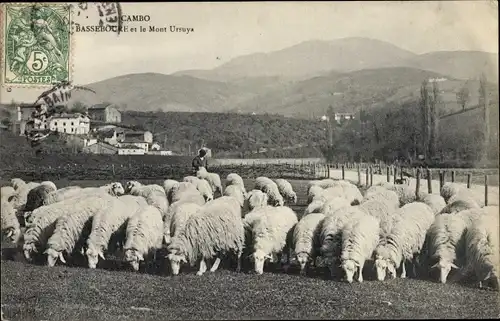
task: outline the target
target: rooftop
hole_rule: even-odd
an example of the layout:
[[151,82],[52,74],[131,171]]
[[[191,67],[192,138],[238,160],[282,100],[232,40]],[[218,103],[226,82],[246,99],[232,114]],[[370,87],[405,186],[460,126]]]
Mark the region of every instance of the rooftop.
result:
[[141,138],[137,137],[136,137],[126,137],[124,141],[121,142],[124,143],[148,143],[146,142]]
[[106,108],[107,107],[113,105],[110,103],[100,103],[102,104],[97,104],[89,107],[88,110],[101,110]]
[[87,118],[87,117],[83,115],[78,113],[74,114],[70,114],[65,113],[61,114],[60,114],[52,116],[52,119],[68,119],[83,118]]
[[123,145],[118,148],[123,149],[136,149],[143,150],[143,149],[135,145]]

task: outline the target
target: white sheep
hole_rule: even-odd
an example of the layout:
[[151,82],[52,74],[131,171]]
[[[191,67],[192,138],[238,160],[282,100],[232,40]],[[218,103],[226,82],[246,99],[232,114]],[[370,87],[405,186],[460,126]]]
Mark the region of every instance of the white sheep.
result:
[[[24,235],[24,240],[23,249],[25,258],[29,261],[31,260],[33,253],[37,253],[45,248],[47,241],[54,231],[57,219],[62,216],[66,215],[70,212],[75,210],[74,204],[79,198],[74,198],[63,200],[59,202],[40,207],[34,210],[31,215],[31,220],[27,223]],[[83,203],[87,202],[88,196],[86,195],[82,195]]]
[[30,182],[19,186],[16,190],[16,193],[13,195],[8,199],[12,204],[14,208],[17,212],[22,212],[26,203],[28,194],[30,190],[40,185],[39,183],[34,182]]
[[[320,212],[322,208],[330,199],[345,198],[349,203],[354,205],[359,203],[363,198],[358,188],[350,183],[343,181],[337,181],[334,186],[323,189],[317,193],[315,195],[304,211],[304,215],[311,213]],[[311,189],[311,191],[314,191],[316,187],[314,185]]]
[[167,198],[164,188],[159,185],[155,184],[151,184],[149,185],[135,185],[128,189],[128,194],[136,196],[141,196],[146,200],[147,204],[155,207],[162,213],[162,217],[165,217],[169,204]]
[[427,231],[434,220],[434,214],[431,208],[426,204],[419,202],[413,202],[403,206],[397,210],[397,217],[390,232],[385,239],[381,240],[375,251],[375,263],[378,281],[384,281],[387,270],[392,278],[396,278],[396,271],[401,265],[401,279],[406,277],[405,261],[409,260],[413,260],[413,271],[415,275],[415,266],[416,260],[422,249],[425,239]]
[[320,246],[320,251],[325,263],[329,269],[332,276],[336,275],[335,274],[336,263],[339,258],[341,253],[342,237],[341,232],[345,225],[351,221],[366,214],[360,210],[358,206],[350,206],[348,207],[343,207],[328,215],[325,218],[321,223],[318,243]]
[[129,218],[126,230],[126,240],[123,248],[125,261],[129,263],[135,271],[138,271],[140,262],[145,260],[145,256],[156,258],[156,251],[162,247],[163,237],[163,224],[161,212],[155,206],[148,206],[138,210],[134,215]]
[[247,193],[245,200],[245,204],[244,209],[247,211],[251,211],[255,209],[256,208],[267,206],[268,202],[269,202],[267,194],[259,190],[255,189]]
[[[195,184],[190,183],[186,182],[182,182],[173,188],[171,193],[172,197],[172,203],[176,202],[182,199],[191,199],[192,202],[195,202],[201,205],[205,203],[205,199],[197,189]],[[199,203],[200,201],[201,199],[201,204]]]
[[54,230],[47,242],[47,250],[43,253],[47,254],[47,264],[50,268],[55,265],[58,259],[65,264],[64,253],[71,256],[73,252],[83,251],[83,247],[91,231],[93,217],[101,212],[106,216],[118,200],[106,194],[85,197],[73,200],[73,207],[66,207],[66,213],[57,219]]
[[206,202],[210,201],[214,199],[214,195],[211,187],[209,182],[206,180],[202,179],[198,179],[198,180],[195,184],[197,189],[202,195],[205,199]]
[[474,209],[462,211],[453,215],[445,214],[437,215],[434,222],[430,227],[427,233],[427,238],[426,242],[429,256],[433,261],[438,261],[430,268],[439,268],[440,272],[440,279],[441,283],[446,283],[447,278],[452,268],[459,269],[458,265],[463,266],[465,263],[465,235],[466,231],[472,224],[475,219],[484,214],[484,209]]
[[47,184],[40,184],[40,185],[30,190],[27,195],[27,200],[23,210],[26,212],[30,212],[39,207],[44,205],[44,201],[48,196],[50,194],[57,191],[57,187],[56,189],[54,184],[54,186]]
[[115,246],[114,242],[109,241],[113,239],[120,241],[121,235],[125,235],[126,221],[140,209],[148,205],[146,199],[139,196],[125,195],[117,198],[113,198],[115,201],[112,207],[93,216],[91,232],[86,242],[86,249],[85,253],[87,257],[89,268],[96,268],[99,258],[105,260],[104,252],[109,250],[111,246]]
[[209,172],[203,167],[200,167],[197,172],[196,175],[198,178],[207,180],[212,188],[214,195],[217,193],[222,196],[223,192],[220,176],[218,174]]
[[188,182],[196,185],[196,183],[201,179],[195,176],[187,176],[183,178],[183,182]]
[[175,187],[179,185],[179,182],[175,180],[169,179],[168,179],[163,182],[163,187],[165,191],[169,204],[173,203],[172,202],[172,191]]
[[325,217],[325,215],[320,213],[314,213],[309,215],[302,217],[296,225],[293,231],[292,240],[293,249],[297,260],[300,266],[300,273],[305,274],[307,264],[316,262],[316,257],[319,256],[319,246],[318,242],[319,238],[319,227],[321,222]]
[[363,282],[363,277],[362,273],[365,261],[370,260],[375,249],[379,241],[379,221],[376,217],[369,215],[363,215],[347,223],[341,231],[342,239],[341,266],[345,273],[348,282],[352,283],[354,275],[358,270],[358,282]]
[[2,241],[6,240],[11,243],[17,243],[21,235],[20,225],[17,217],[16,216],[16,212],[11,203],[4,199],[2,199],[0,204],[1,204],[0,208],[1,214],[1,225]]
[[284,200],[282,196],[279,191],[278,187],[276,183],[270,179],[266,177],[257,177],[255,181],[255,184],[254,189],[256,189],[260,190],[268,195],[268,201],[270,205],[277,206],[283,206],[284,204]]
[[448,201],[453,195],[457,194],[465,188],[465,187],[460,184],[451,182],[446,182],[442,187],[440,191],[440,195],[444,198],[445,202],[448,203]]
[[244,182],[241,176],[235,173],[231,173],[227,175],[226,180],[226,187],[235,185],[240,187],[241,188],[244,195],[246,194],[246,192]]
[[53,190],[57,190],[58,189],[56,185],[51,181],[43,181],[39,184],[42,185],[43,185],[47,186]]
[[288,207],[282,206],[277,207],[269,206],[257,208],[245,216],[244,223],[246,234],[250,236],[252,243],[251,247],[253,251],[251,258],[254,262],[254,270],[258,275],[263,273],[264,264],[267,259],[271,259],[275,256],[281,259],[284,253],[288,259],[288,263],[290,260],[290,244],[287,242],[290,238],[294,227],[298,221],[296,213]]
[[462,198],[453,196],[449,200],[448,204],[440,211],[441,214],[446,213],[450,214],[455,213],[457,213],[464,210],[471,209],[475,209],[480,208],[480,207],[474,199],[468,197],[464,197]]
[[170,261],[173,274],[178,275],[181,262],[188,262],[192,265],[199,261],[199,269],[196,275],[203,275],[207,268],[205,261],[217,257],[209,272],[215,272],[220,264],[220,257],[231,252],[236,254],[238,263],[237,269],[239,272],[241,265],[241,256],[244,244],[244,235],[243,222],[241,218],[241,209],[240,205],[236,199],[232,197],[223,196],[204,205],[199,212],[189,218],[183,230],[176,236],[172,240],[168,247],[169,252],[168,257]]
[[296,204],[297,202],[297,195],[289,181],[288,181],[284,179],[276,179],[275,182],[278,187],[278,189],[283,198],[287,200],[288,202]]
[[242,208],[244,207],[245,203],[245,195],[243,191],[240,186],[236,185],[228,185],[230,186],[226,186],[226,187],[223,194],[225,196],[230,196],[236,198],[240,204]]
[[371,199],[383,199],[383,200],[388,202],[388,204],[393,204],[397,207],[399,207],[399,198],[396,192],[387,189],[381,186],[371,186],[366,192],[362,202],[365,202]]
[[439,195],[435,194],[427,194],[420,200],[419,201],[424,203],[428,205],[433,211],[435,215],[441,212],[441,211],[446,205],[444,198]]
[[[330,198],[325,202],[324,202],[319,211],[319,212],[324,214],[326,216],[333,214],[334,212],[343,207],[347,207],[351,206],[351,204],[346,198],[342,197],[332,197],[334,198]],[[310,205],[314,203],[314,202],[310,204]]]
[[11,186],[15,189],[13,190],[18,190],[20,187],[25,185],[26,183],[25,181],[19,178],[14,178],[12,179],[11,180]]
[[331,179],[322,179],[324,180],[319,180],[309,181],[307,187],[306,193],[309,194],[310,189],[314,186],[316,186],[322,189],[324,189],[335,186],[337,184],[335,180]]
[[10,197],[16,193],[14,188],[11,186],[2,186],[0,190],[0,196],[2,200],[4,200],[8,201]]
[[387,198],[381,197],[370,196],[364,199],[362,203],[359,205],[359,209],[365,213],[371,216],[375,217],[379,220],[380,234],[381,238],[386,235],[391,231],[394,224],[397,218],[398,214],[399,203],[396,193],[391,191],[386,191],[389,193],[393,193],[392,197],[386,195]]
[[401,206],[417,201],[425,197],[427,194],[426,192],[420,191],[419,194],[418,198],[417,198],[415,189],[407,185],[387,183],[382,183],[378,186],[382,186],[389,190],[395,191],[397,195]]
[[201,205],[194,203],[179,201],[174,203],[169,207],[167,215],[168,219],[164,223],[164,243],[168,245],[170,242],[171,238],[176,236],[184,227],[188,219],[194,214],[195,214],[201,210]]
[[[307,204],[309,204],[316,198],[323,194],[324,190],[325,189],[318,185],[313,185],[308,189],[307,196],[308,194]],[[332,185],[331,187],[333,187]]]
[[500,268],[499,224],[499,219],[498,206],[496,209],[488,207],[489,214],[480,216],[471,226],[467,231],[465,237],[467,265],[465,271],[473,270],[479,283],[479,287],[482,287],[482,283],[491,279],[497,283],[495,284],[497,291],[499,286]]

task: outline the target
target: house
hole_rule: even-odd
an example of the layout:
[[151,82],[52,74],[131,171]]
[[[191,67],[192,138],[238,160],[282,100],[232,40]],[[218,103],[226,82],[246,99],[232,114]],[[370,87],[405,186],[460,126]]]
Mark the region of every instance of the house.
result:
[[108,123],[121,123],[121,113],[118,109],[114,104],[103,103],[101,104],[97,104],[90,107],[88,109],[89,118],[94,121],[98,121]]
[[118,148],[109,144],[101,142],[97,142],[97,143],[87,146],[83,148],[83,152],[87,153],[100,154],[117,154],[118,150]]
[[101,140],[111,145],[112,145],[116,146],[119,142],[124,140],[124,134],[123,136],[124,130],[121,128],[117,127],[113,127],[109,128],[107,126],[103,128],[96,129],[95,134],[95,136],[99,138]]
[[354,119],[354,114],[352,113],[335,113],[335,121],[339,122],[339,123],[344,120],[349,120]]
[[67,135],[66,140],[66,141],[69,145],[76,146],[82,148],[90,146],[97,143],[98,142],[96,138],[92,138],[87,136],[79,135]]
[[142,149],[146,152],[148,152],[149,148],[149,146],[148,142],[143,141],[140,137],[127,137],[126,135],[125,140],[117,142],[117,146],[121,148],[124,146],[135,146]]
[[153,134],[149,131],[126,131],[124,134],[124,140],[126,141],[130,141],[130,139],[137,140],[135,139],[139,139],[143,142],[147,142],[145,143],[152,144],[153,142]]
[[90,121],[88,117],[78,113],[76,114],[62,114],[51,117],[48,121],[50,130],[53,131],[70,134],[87,135],[90,131]]
[[17,107],[17,121],[20,122],[29,120],[33,118],[32,116],[37,113],[36,112],[41,110],[42,104],[35,105],[31,104],[19,104],[15,107]]
[[119,155],[144,155],[146,152],[147,151],[142,148],[138,147],[135,145],[123,145],[119,147],[118,152]]
[[157,142],[153,142],[151,145],[150,150],[153,151],[158,151],[162,148],[161,147]]

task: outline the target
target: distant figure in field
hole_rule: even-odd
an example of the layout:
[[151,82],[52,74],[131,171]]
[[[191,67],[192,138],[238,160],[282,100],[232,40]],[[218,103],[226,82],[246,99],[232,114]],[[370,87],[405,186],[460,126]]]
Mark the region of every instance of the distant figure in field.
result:
[[207,166],[208,166],[207,160],[205,156],[206,156],[206,150],[204,149],[200,149],[199,152],[199,154],[193,159],[192,164],[193,169],[195,173],[199,170],[200,167],[204,167],[208,170]]

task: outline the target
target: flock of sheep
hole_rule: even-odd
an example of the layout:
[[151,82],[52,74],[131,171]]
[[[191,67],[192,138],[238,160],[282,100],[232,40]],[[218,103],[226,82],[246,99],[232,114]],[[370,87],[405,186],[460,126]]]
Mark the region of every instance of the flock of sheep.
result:
[[[85,188],[71,186],[59,189],[50,181],[38,183],[12,179],[11,186],[1,187],[1,218],[2,240],[15,243],[28,261],[44,260],[49,267],[75,256],[84,256],[89,268],[96,268],[99,260],[106,260],[106,255],[118,253],[137,271],[143,262],[156,264],[158,259],[168,259],[172,274],[177,275],[184,264],[198,265],[198,275],[205,274],[209,264],[211,273],[216,271],[225,256],[234,257],[239,272],[243,260],[249,260],[256,274],[262,274],[266,263],[275,263],[286,272],[291,264],[298,264],[303,275],[310,266],[326,266],[333,277],[344,277],[349,282],[363,282],[363,268],[367,260],[373,262],[379,282],[397,276],[398,268],[401,278],[406,277],[406,267],[410,265],[414,276],[423,269],[439,269],[441,282],[445,283],[452,268],[459,269],[461,275],[475,274],[480,286],[491,279],[498,290],[499,264],[499,206],[482,206],[470,190],[454,183],[445,183],[439,195],[423,193],[417,194],[409,186],[386,183],[370,187],[363,195],[357,187],[348,181],[330,179],[311,181],[307,188],[308,206],[300,216],[288,206],[297,202],[297,196],[288,180],[257,177],[253,190],[246,191],[242,178],[233,172],[227,176],[224,190],[219,175],[202,168],[193,176],[186,176],[182,182],[166,179],[163,185],[144,185],[136,181],[128,181],[124,187],[118,181],[99,187]],[[25,232],[21,233],[21,222],[25,224]]]

